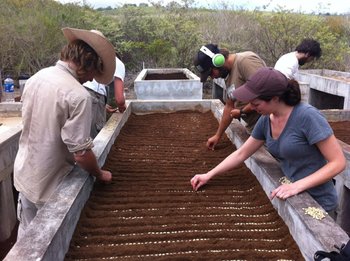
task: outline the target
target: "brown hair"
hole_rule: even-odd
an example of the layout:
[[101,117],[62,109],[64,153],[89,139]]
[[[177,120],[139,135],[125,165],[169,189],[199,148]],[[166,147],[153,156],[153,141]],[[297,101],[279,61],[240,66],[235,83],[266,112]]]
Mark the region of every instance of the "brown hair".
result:
[[[283,94],[279,95],[279,99],[283,101],[286,104],[290,106],[294,106],[301,102],[301,94],[300,87],[298,82],[292,79],[293,80],[288,80],[288,88]],[[260,96],[257,98],[266,101],[270,101],[274,96]]]
[[79,78],[87,73],[95,70],[100,75],[103,71],[103,66],[102,61],[95,51],[85,42],[81,40],[76,40],[71,42],[62,48],[61,52],[60,59],[64,61],[70,61],[74,63],[77,67],[76,73]]
[[229,50],[225,48],[220,48],[219,50],[221,54],[226,58],[224,59],[227,59],[229,55]]

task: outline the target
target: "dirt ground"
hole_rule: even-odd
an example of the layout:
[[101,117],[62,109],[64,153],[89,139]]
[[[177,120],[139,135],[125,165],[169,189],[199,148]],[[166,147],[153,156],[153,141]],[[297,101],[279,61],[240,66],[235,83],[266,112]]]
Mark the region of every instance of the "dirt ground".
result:
[[96,184],[90,198],[83,211],[65,260],[100,260],[104,259],[119,260],[230,260],[234,259],[255,260],[304,260],[286,225],[275,210],[253,174],[243,165],[239,168],[213,180],[198,192],[194,192],[190,185],[190,178],[197,173],[204,173],[217,164],[235,149],[226,136],[215,151],[208,151],[205,146],[208,136],[216,131],[217,122],[212,113],[177,112],[168,114],[132,115],[123,128],[109,154],[104,168],[113,171],[113,183],[105,186]]
[[337,138],[345,143],[349,144],[350,146],[350,132],[349,134],[350,126],[350,121],[341,121],[337,122],[329,122],[333,130],[336,137]]
[[174,73],[152,73],[146,74],[145,80],[180,80],[186,80],[190,79],[183,73],[181,72],[176,72]]

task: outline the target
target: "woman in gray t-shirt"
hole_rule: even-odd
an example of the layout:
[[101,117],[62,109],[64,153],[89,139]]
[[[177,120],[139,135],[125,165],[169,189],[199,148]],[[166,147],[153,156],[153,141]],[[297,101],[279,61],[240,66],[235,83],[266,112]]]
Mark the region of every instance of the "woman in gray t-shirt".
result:
[[262,68],[253,75],[248,82],[232,93],[237,100],[250,103],[253,108],[262,115],[258,121],[249,139],[237,150],[230,155],[218,165],[207,173],[195,175],[191,180],[191,185],[196,191],[213,177],[236,167],[253,154],[265,143],[268,151],[279,161],[283,172],[293,183],[281,185],[271,192],[271,199],[275,197],[285,199],[307,190],[313,198],[329,213],[337,207],[337,198],[332,179],[345,168],[346,162],[343,152],[337,141],[329,124],[317,109],[307,104],[300,103],[301,97],[299,86],[296,81],[288,79],[278,71],[271,68]]

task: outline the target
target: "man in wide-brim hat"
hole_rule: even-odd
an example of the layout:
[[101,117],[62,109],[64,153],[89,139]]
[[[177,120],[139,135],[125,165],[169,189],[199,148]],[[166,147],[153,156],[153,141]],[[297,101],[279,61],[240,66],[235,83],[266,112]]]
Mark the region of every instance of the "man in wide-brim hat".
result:
[[92,101],[90,95],[81,84],[94,78],[99,82],[107,84],[112,81],[115,68],[115,52],[113,46],[101,32],[94,30],[85,30],[70,28],[63,28],[63,33],[68,41],[67,45],[62,48],[59,61],[54,66],[42,69],[31,77],[27,82],[22,97],[23,106],[22,111],[23,130],[19,142],[19,147],[14,166],[14,186],[19,191],[18,212],[19,222],[18,239],[22,237],[26,228],[39,210],[49,198],[65,176],[70,173],[76,163],[99,180],[107,183],[112,180],[111,172],[99,169],[95,156],[92,151],[93,143],[90,136],[91,114]]

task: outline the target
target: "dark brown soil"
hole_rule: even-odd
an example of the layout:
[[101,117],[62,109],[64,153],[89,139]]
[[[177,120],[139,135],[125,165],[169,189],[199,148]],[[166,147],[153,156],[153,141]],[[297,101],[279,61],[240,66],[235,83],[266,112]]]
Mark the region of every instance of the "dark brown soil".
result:
[[173,260],[226,260],[230,259],[261,260],[304,260],[286,225],[275,210],[253,174],[243,165],[239,168],[214,179],[198,192],[194,192],[190,185],[190,178],[197,173],[204,173],[221,161],[236,148],[225,136],[215,151],[206,150],[205,143],[208,137],[216,131],[218,124],[212,113],[178,112],[169,114],[131,115],[118,137],[109,154],[104,168],[113,171],[113,183],[109,185],[96,184],[79,220],[66,260]]
[[350,126],[350,121],[339,121],[337,122],[329,122],[329,123],[331,126],[337,139],[338,139],[350,145],[350,132],[349,134]]
[[188,79],[188,77],[183,73],[148,73],[145,78],[144,80],[175,80]]

